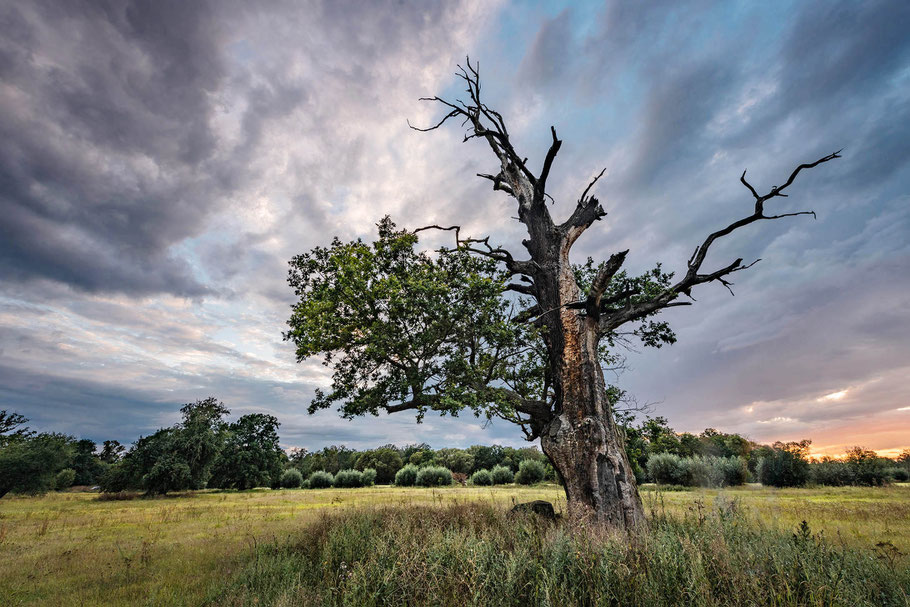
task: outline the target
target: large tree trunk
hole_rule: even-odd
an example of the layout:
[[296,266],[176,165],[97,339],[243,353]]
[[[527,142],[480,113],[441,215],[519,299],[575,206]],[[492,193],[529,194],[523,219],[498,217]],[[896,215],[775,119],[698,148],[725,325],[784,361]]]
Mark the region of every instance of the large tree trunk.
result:
[[598,331],[597,318],[565,307],[565,303],[579,300],[579,294],[566,251],[560,260],[555,295],[560,304],[559,321],[548,325],[546,332],[551,372],[554,378],[558,406],[554,418],[541,435],[541,445],[562,479],[571,516],[591,519],[618,527],[630,529],[645,521],[644,512],[634,476],[625,452],[623,439],[616,426],[606,392],[603,372],[598,356]]

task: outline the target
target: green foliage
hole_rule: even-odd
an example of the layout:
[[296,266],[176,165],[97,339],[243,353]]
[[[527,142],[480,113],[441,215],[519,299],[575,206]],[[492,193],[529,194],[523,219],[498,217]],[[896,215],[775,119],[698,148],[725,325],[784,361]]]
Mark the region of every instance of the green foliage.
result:
[[[664,272],[659,262],[653,269],[638,276],[630,276],[626,270],[620,270],[613,278],[603,296],[603,300],[610,300],[624,293],[634,293],[621,299],[621,305],[641,303],[652,299],[670,287],[674,274]],[[645,346],[659,348],[666,344],[676,343],[676,336],[668,322],[651,320],[658,312],[654,312],[644,317],[630,332]],[[588,257],[585,264],[572,266],[583,297],[587,296],[596,273],[606,262],[595,265],[593,259]],[[626,341],[627,337],[609,334],[604,337],[605,345],[612,347],[617,343]]]
[[372,486],[375,484],[377,476],[377,471],[372,468],[365,468],[362,472],[362,478],[363,486],[367,487]]
[[439,466],[429,466],[419,469],[417,474],[415,484],[419,486],[427,487],[444,486],[452,485],[452,472],[446,468]]
[[10,413],[5,410],[0,410],[0,447],[10,441],[28,438],[30,436],[34,435],[34,432],[28,429],[25,425],[29,420],[22,415],[14,412]]
[[648,476],[656,483],[666,485],[712,487],[735,486],[744,484],[748,478],[748,469],[746,460],[737,456],[726,457],[706,456],[681,457],[671,453],[658,453],[649,457],[647,464]]
[[889,482],[888,469],[891,462],[885,458],[881,458],[873,451],[857,446],[848,451],[845,459],[851,473],[853,485],[880,486]]
[[349,469],[340,471],[335,475],[334,479],[333,486],[337,488],[355,488],[363,486],[363,474],[361,471]]
[[405,605],[521,607],[528,605],[619,605],[631,607],[665,607],[689,605],[728,607],[824,605],[834,607],[904,607],[910,583],[910,569],[818,537],[808,526],[791,531],[765,527],[746,518],[732,502],[721,502],[680,517],[660,515],[631,535],[606,533],[583,526],[543,524],[535,518],[513,517],[491,505],[467,504],[443,508],[404,507],[336,512],[311,525],[290,542],[260,547],[250,558],[246,569],[215,596],[214,604]]
[[300,488],[303,482],[302,474],[295,468],[288,468],[282,472],[280,479],[280,486],[284,488]]
[[87,439],[83,439],[74,442],[73,447],[73,457],[70,466],[75,472],[75,476],[72,484],[77,485],[92,485],[97,483],[106,468],[105,464],[95,452],[96,444],[92,441]]
[[220,450],[209,485],[222,488],[234,488],[242,490],[274,484],[278,479],[285,456],[279,445],[278,428],[280,424],[274,416],[256,413],[242,416],[228,427],[224,445]]
[[506,466],[498,465],[493,468],[491,472],[493,483],[497,485],[504,484],[511,484],[514,480],[514,473]]
[[166,453],[157,458],[151,469],[143,478],[143,484],[149,494],[164,494],[170,491],[186,490],[192,488],[194,481],[191,468],[179,454],[173,453]]
[[0,498],[10,492],[33,494],[43,493],[53,488],[56,474],[72,461],[73,443],[71,437],[58,434],[36,434],[18,429],[5,435],[0,446]]
[[684,465],[681,457],[671,453],[657,453],[649,457],[647,461],[647,470],[649,478],[658,484],[688,486],[691,482],[688,468]]
[[469,474],[474,466],[474,458],[470,452],[462,449],[451,448],[437,450],[432,461],[433,465],[446,468],[453,472],[464,474]]
[[107,464],[113,464],[119,461],[123,456],[126,450],[124,446],[119,441],[113,440],[105,440],[101,451],[98,456],[101,461]]
[[224,445],[227,426],[223,419],[229,412],[216,398],[210,397],[181,407],[183,422],[172,435],[170,448],[174,454],[180,458],[190,471],[190,488],[200,489],[205,487],[211,475],[212,469]]
[[353,468],[359,454],[355,451],[342,445],[332,445],[311,453],[304,449],[297,450],[290,458],[293,465],[299,469],[306,478],[314,471],[324,471],[334,474],[341,470]]
[[334,485],[334,476],[330,473],[322,471],[315,471],[308,477],[309,488],[315,489],[322,488],[328,488]]
[[491,386],[495,381],[515,374],[508,353],[519,348],[519,335],[526,330],[520,324],[509,322],[509,305],[500,297],[507,277],[496,269],[496,262],[464,252],[443,249],[432,255],[416,251],[417,235],[397,229],[387,217],[378,224],[379,237],[372,245],[359,241],[344,243],[336,238],[329,247],[318,247],[291,260],[288,281],[298,298],[284,337],[295,344],[298,362],[319,354],[334,371],[330,392],[319,391],[308,409],[311,413],[338,403],[344,418],[377,413],[398,402],[393,410],[414,410],[420,419],[427,410],[454,414],[465,408],[489,415],[512,409],[502,390]]
[[514,478],[516,483],[524,485],[531,485],[543,481],[546,474],[546,469],[543,463],[537,460],[526,459],[521,461],[518,472]]
[[413,464],[407,464],[396,473],[394,481],[395,485],[400,486],[414,486],[416,483],[417,477],[419,470],[417,466]]
[[477,486],[492,486],[494,482],[493,476],[489,470],[482,469],[473,473],[470,478],[471,484]]
[[503,456],[503,448],[498,445],[487,446],[481,445],[473,445],[466,450],[471,455],[473,463],[471,472],[483,469],[491,470],[502,462]]
[[761,483],[768,486],[785,487],[804,486],[809,479],[810,468],[807,458],[808,450],[811,441],[803,440],[804,441],[784,443],[779,442],[775,443],[770,454],[762,458],[757,470],[757,476]]
[[398,449],[387,447],[380,448],[364,452],[358,456],[354,467],[358,470],[362,471],[368,468],[374,469],[377,481],[381,484],[391,484],[393,481],[397,472],[403,467],[404,463],[403,459]]
[[58,490],[67,489],[73,485],[77,475],[75,470],[71,468],[64,468],[56,474],[54,482],[54,488]]

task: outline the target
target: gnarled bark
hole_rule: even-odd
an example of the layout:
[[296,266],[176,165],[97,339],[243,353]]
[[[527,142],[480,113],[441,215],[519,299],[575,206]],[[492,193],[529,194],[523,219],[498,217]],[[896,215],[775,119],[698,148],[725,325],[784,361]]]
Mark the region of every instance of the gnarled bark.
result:
[[763,205],[791,185],[800,171],[840,157],[837,152],[796,168],[785,183],[762,196],[746,181],[744,172],[741,180],[755,200],[753,213],[709,235],[688,260],[686,274],[675,284],[649,297],[634,291],[615,293],[605,301],[604,296],[629,251],[613,254],[598,270],[587,293],[583,297],[568,257],[571,247],[592,224],[607,215],[591,191],[603,172],[593,179],[583,191],[571,216],[562,224],[554,224],[547,207],[546,182],[562,143],[551,126],[552,140],[541,169],[537,174],[530,170],[525,159],[514,149],[503,117],[481,101],[478,67],[468,62],[459,75],[467,85],[468,101],[451,102],[437,97],[426,99],[447,106],[448,112],[440,122],[422,131],[438,129],[451,118],[463,119],[468,129],[465,139],[484,139],[500,163],[498,173],[478,175],[493,182],[493,191],[502,191],[517,201],[518,218],[526,227],[529,237],[522,242],[531,259],[518,260],[507,250],[489,245],[489,239],[461,238],[458,226],[436,229],[455,230],[458,247],[502,262],[511,274],[520,278],[507,288],[534,298],[535,304],[515,318],[522,322],[532,322],[541,327],[547,351],[549,378],[542,408],[540,394],[525,406],[517,404],[515,410],[528,416],[512,418],[522,425],[529,439],[540,439],[544,453],[549,457],[563,481],[571,514],[629,529],[645,521],[636,483],[611,411],[598,354],[599,342],[627,323],[641,320],[667,307],[691,304],[677,300],[702,283],[717,282],[730,289],[729,274],[752,267],[738,260],[711,272],[701,272],[709,248],[716,240],[756,221],[815,213],[807,211],[766,216]]

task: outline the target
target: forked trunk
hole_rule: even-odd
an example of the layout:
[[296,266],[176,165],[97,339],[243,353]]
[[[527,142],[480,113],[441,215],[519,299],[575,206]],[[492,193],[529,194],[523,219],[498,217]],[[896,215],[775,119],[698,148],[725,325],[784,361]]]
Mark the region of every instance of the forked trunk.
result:
[[[563,307],[559,322],[548,328],[548,344],[551,350],[551,371],[555,380],[559,410],[541,436],[541,447],[560,475],[566,493],[570,516],[591,519],[617,527],[630,529],[644,522],[644,512],[634,475],[625,452],[623,439],[616,426],[606,392],[603,373],[598,356],[597,319]],[[560,298],[570,302],[578,299],[577,288],[566,264],[561,281]]]

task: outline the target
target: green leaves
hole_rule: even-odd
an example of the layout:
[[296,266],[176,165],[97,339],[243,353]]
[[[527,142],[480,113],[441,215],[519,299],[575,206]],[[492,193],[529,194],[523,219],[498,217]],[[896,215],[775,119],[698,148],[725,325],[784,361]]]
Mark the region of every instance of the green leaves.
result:
[[324,364],[333,368],[332,387],[327,391],[319,391],[308,409],[312,412],[340,403],[342,416],[349,417],[382,411],[415,410],[420,418],[428,409],[453,414],[467,407],[478,414],[504,398],[501,390],[491,389],[511,372],[511,361],[520,347],[523,328],[509,322],[509,303],[502,298],[506,277],[492,260],[478,258],[464,251],[444,249],[430,253],[417,251],[418,238],[412,233],[398,229],[387,217],[378,224],[379,239],[374,243],[333,241],[329,247],[318,247],[291,260],[288,281],[297,296],[284,338],[295,343],[298,361],[321,354]]

